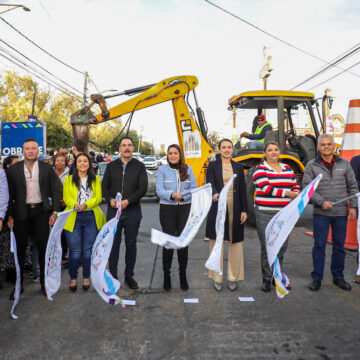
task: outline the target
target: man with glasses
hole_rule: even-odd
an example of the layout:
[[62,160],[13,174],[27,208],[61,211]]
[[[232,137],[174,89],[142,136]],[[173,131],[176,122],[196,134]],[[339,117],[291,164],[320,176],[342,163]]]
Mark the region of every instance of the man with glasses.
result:
[[354,172],[349,162],[345,159],[338,156],[334,155],[335,148],[335,144],[333,136],[329,134],[321,134],[318,139],[318,148],[319,156],[307,163],[304,174],[302,184],[304,188],[315,178],[322,173],[322,179],[311,198],[311,202],[313,205],[313,220],[314,242],[312,253],[313,262],[312,281],[308,286],[311,291],[318,291],[321,286],[321,281],[323,280],[326,252],[325,252],[330,226],[332,231],[332,252],[330,268],[333,278],[333,284],[344,290],[351,291],[351,285],[344,280],[345,253],[344,246],[346,236],[348,220],[353,222],[356,218],[357,198],[353,197],[350,201],[343,201],[333,206],[333,203],[352,195],[354,195],[358,192],[358,188]]
[[260,150],[264,149],[264,142],[265,136],[267,132],[272,130],[272,128],[271,124],[267,122],[265,115],[259,115],[255,117],[254,121],[254,123],[256,119],[257,124],[255,130],[253,130],[253,134],[249,134],[248,132],[242,132],[239,136],[247,138],[251,140],[245,144],[245,149]]

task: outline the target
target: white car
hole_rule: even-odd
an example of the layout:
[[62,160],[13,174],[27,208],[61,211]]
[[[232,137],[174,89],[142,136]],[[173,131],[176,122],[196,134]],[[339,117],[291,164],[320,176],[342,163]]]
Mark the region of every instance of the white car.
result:
[[165,165],[167,164],[167,156],[165,156],[161,158],[158,160],[158,166]]
[[158,167],[157,161],[155,157],[151,157],[150,156],[143,158],[143,162],[146,168],[149,169],[155,169],[155,171]]

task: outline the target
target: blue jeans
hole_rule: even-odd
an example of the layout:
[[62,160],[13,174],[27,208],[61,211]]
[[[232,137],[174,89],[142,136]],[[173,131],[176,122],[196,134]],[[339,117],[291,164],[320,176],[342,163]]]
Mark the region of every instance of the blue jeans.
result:
[[313,215],[314,245],[312,252],[314,269],[311,274],[312,278],[320,281],[323,279],[323,275],[325,262],[325,251],[330,225],[332,232],[332,248],[331,271],[334,278],[344,278],[343,274],[345,257],[344,245],[346,236],[347,222],[347,216],[335,216]]
[[246,143],[244,148],[246,149],[259,150],[263,150],[264,148],[264,144],[265,143],[254,140]]
[[119,222],[116,234],[115,234],[112,248],[109,259],[109,269],[112,275],[117,277],[118,264],[120,248],[122,230],[124,230],[125,236],[125,244],[126,248],[125,257],[125,270],[124,272],[125,276],[134,276],[134,269],[136,261],[137,249],[136,241],[141,220],[142,216],[141,209],[135,209],[133,210],[127,210],[123,212]]
[[69,248],[69,272],[71,280],[77,279],[79,262],[82,255],[83,267],[83,278],[88,279],[90,276],[90,268],[92,249],[94,243],[98,233],[94,212],[91,210],[77,213],[76,220],[73,232],[67,231],[65,229],[65,234]]

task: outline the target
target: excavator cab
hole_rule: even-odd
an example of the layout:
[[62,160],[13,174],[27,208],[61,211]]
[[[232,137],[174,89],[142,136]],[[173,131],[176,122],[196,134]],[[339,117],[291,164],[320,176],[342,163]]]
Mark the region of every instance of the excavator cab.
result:
[[[317,103],[313,93],[289,91],[263,90],[265,91],[251,91],[242,93],[229,99],[229,110],[240,109],[256,110],[258,115],[263,114],[266,110],[274,115],[272,123],[274,129],[266,133],[264,143],[271,141],[276,141],[279,145],[281,152],[281,161],[291,166],[295,173],[300,185],[306,164],[316,156],[317,152],[317,139],[320,133],[318,130],[324,127],[319,113],[316,109]],[[246,178],[249,207],[249,218],[250,222],[254,222],[254,193],[255,189],[252,180],[252,176],[255,168],[260,162],[263,155],[263,150],[248,150],[241,147],[240,141],[234,146],[233,161],[241,162],[246,172]],[[309,118],[305,121],[310,123],[311,131],[304,132],[294,126],[294,122],[293,115],[299,113],[300,110],[304,110],[303,114]],[[315,115],[316,111],[319,116],[317,120]]]

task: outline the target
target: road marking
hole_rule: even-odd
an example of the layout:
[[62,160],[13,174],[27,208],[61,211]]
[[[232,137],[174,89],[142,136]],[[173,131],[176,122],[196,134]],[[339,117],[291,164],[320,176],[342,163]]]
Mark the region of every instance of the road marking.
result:
[[122,300],[123,305],[130,305],[134,306],[136,305],[136,301],[134,300]]
[[197,298],[186,298],[188,299],[184,299],[184,303],[199,303],[199,299]]
[[239,297],[239,301],[244,302],[251,302],[255,301],[253,297]]

